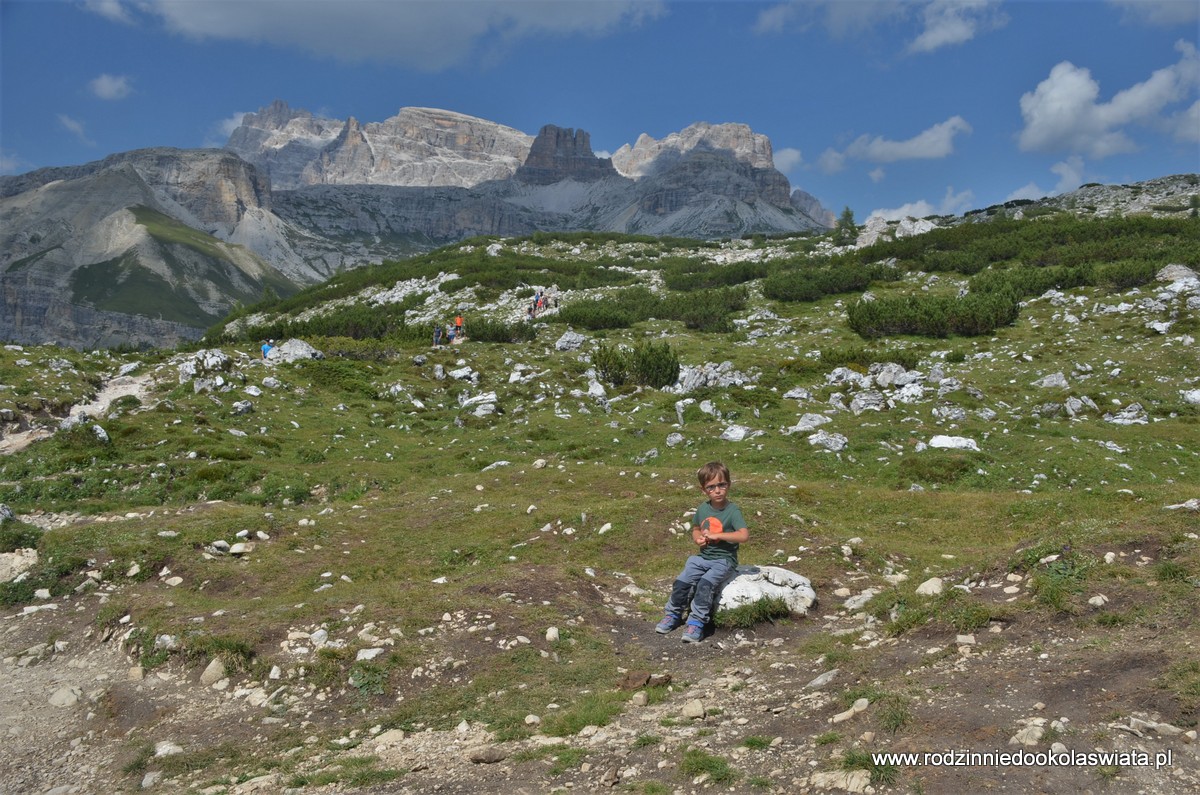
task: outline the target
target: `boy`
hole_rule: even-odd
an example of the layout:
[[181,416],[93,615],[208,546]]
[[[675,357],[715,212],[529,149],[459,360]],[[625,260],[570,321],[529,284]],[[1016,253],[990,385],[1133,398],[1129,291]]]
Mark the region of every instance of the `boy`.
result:
[[[692,539],[700,548],[699,553],[689,557],[683,571],[675,581],[663,618],[654,629],[657,633],[666,634],[683,624],[684,610],[689,613],[682,639],[685,643],[703,640],[705,626],[715,612],[715,599],[720,589],[736,572],[739,544],[747,542],[749,532],[739,507],[728,500],[731,478],[729,470],[722,462],[710,462],[699,469],[697,475],[700,487],[709,498],[694,512],[692,526]],[[688,610],[688,602],[694,588],[694,595]]]

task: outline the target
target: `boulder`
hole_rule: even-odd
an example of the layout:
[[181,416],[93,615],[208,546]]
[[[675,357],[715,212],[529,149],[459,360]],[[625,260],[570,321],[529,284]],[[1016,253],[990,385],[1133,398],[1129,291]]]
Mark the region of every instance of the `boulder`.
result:
[[831,421],[829,417],[821,414],[809,413],[805,413],[801,417],[796,425],[784,431],[788,435],[801,432],[806,432],[816,430],[819,426]]
[[979,451],[977,443],[972,439],[965,437],[941,435],[936,435],[929,441],[929,446],[934,448],[949,449],[957,449]]
[[1046,376],[1032,383],[1032,385],[1041,388],[1068,388],[1069,384],[1065,376],[1062,372],[1058,372]]
[[810,445],[821,447],[831,451],[836,452],[843,450],[848,444],[848,438],[842,435],[821,430],[814,434],[810,435],[807,439]]
[[728,610],[765,599],[782,599],[793,613],[804,615],[816,603],[817,598],[809,579],[783,568],[772,566],[760,566],[742,565],[737,568],[735,576],[722,589],[718,610]]
[[585,336],[571,330],[567,330],[556,342],[555,347],[557,351],[571,351],[579,349],[587,339]]
[[11,553],[0,553],[0,583],[12,582],[27,571],[33,568],[38,563],[38,553],[36,549],[18,549]]
[[290,362],[325,359],[324,353],[303,341],[296,339],[290,339],[271,349],[266,360],[273,362]]
[[220,349],[202,349],[189,357],[178,366],[179,378],[179,383],[186,383],[197,378],[227,371],[232,367],[232,359]]
[[727,360],[719,364],[708,362],[696,367],[685,365],[681,367],[677,384],[664,390],[678,394],[683,394],[703,388],[714,388],[721,389],[753,383],[754,378],[734,370],[732,362]]
[[886,401],[882,393],[874,390],[866,390],[855,395],[850,404],[850,409],[856,417],[866,411],[881,411],[886,408]]

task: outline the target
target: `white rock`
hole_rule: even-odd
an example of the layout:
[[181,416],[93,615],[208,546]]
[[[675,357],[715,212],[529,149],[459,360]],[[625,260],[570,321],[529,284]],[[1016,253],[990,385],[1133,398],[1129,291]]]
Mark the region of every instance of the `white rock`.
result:
[[171,741],[161,741],[154,744],[154,757],[163,757],[183,753],[184,749],[178,744]]
[[1013,745],[1036,746],[1045,733],[1045,729],[1042,725],[1032,724],[1022,729],[1009,739],[1008,744]]
[[82,690],[77,687],[64,686],[59,688],[53,692],[49,698],[48,704],[57,707],[71,707],[76,705],[82,695]]
[[214,658],[208,665],[202,673],[200,679],[200,684],[206,687],[214,684],[226,676],[226,669],[224,664],[220,658]]
[[937,577],[933,577],[921,584],[916,590],[917,595],[931,596],[941,594],[944,587],[944,583],[942,579]]
[[937,435],[932,437],[929,443],[929,447],[943,449],[961,449],[965,450],[980,451],[977,443],[972,439],[965,437],[957,436]]
[[810,445],[824,448],[833,452],[837,452],[843,450],[848,444],[848,438],[840,434],[830,433],[822,430],[806,438]]
[[852,793],[865,793],[870,785],[870,773],[866,770],[860,769],[852,771],[840,771],[818,772],[813,773],[809,780],[810,790],[840,790]]
[[782,599],[793,613],[804,614],[816,603],[817,597],[809,579],[781,567],[769,566],[744,566],[738,566],[734,576],[722,590],[718,610],[727,610],[768,598]]
[[38,553],[36,549],[20,549],[10,553],[0,553],[0,582],[11,582],[38,564]]
[[1060,388],[1062,389],[1069,388],[1069,383],[1063,372],[1058,372],[1046,376],[1034,382],[1032,386],[1043,388]]

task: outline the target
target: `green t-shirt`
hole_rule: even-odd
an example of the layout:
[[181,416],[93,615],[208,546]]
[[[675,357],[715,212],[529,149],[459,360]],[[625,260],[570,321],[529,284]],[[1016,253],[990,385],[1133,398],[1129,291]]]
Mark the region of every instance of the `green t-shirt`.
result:
[[[734,502],[727,502],[725,507],[719,511],[715,510],[709,501],[705,501],[696,511],[693,517],[693,527],[700,527],[703,522],[710,517],[715,517],[722,525],[722,532],[729,533],[748,526],[739,507]],[[738,562],[738,543],[721,540],[715,543],[705,545],[699,553],[702,558],[713,560],[724,558],[730,560],[736,566]]]

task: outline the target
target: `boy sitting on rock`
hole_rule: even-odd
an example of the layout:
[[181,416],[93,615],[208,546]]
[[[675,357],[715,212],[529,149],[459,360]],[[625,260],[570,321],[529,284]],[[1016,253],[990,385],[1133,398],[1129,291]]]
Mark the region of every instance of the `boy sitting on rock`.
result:
[[689,612],[682,638],[683,642],[697,642],[703,639],[705,626],[715,612],[717,596],[722,586],[736,574],[739,544],[747,542],[749,532],[740,508],[728,500],[731,478],[729,469],[721,462],[710,462],[699,469],[697,475],[700,487],[709,498],[694,513],[692,523],[692,539],[700,548],[699,553],[689,557],[683,571],[676,579],[662,619],[655,628],[656,633],[666,634],[684,624],[684,612]]

